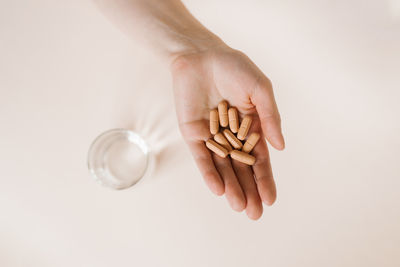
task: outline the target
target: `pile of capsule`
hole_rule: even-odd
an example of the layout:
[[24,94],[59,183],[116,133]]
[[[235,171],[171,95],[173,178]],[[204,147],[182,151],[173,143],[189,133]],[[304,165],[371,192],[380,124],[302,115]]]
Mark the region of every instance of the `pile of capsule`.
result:
[[[252,116],[245,116],[242,121],[239,128],[238,110],[234,107],[230,107],[229,110],[227,101],[223,100],[218,105],[218,110],[214,109],[210,111],[210,131],[213,137],[206,141],[206,147],[221,157],[224,158],[230,155],[232,159],[239,161],[248,165],[253,165],[257,161],[255,157],[249,154],[260,138],[260,134],[256,133],[252,133],[247,139],[243,146],[242,142],[246,138],[252,122]],[[220,126],[222,127],[221,132],[220,131]]]

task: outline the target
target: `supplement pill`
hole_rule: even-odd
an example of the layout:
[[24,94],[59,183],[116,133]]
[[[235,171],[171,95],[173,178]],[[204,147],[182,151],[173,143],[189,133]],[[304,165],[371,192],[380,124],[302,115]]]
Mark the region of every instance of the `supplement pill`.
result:
[[219,118],[218,111],[215,109],[210,111],[210,130],[211,134],[215,134],[218,133],[219,129]]
[[227,127],[229,122],[228,115],[228,105],[227,101],[223,100],[218,105],[218,109],[220,124],[223,127]]
[[239,126],[238,113],[236,108],[232,107],[228,110],[229,125],[230,129],[233,133],[237,133],[238,131]]
[[230,154],[232,158],[233,159],[248,165],[254,165],[255,161],[256,161],[255,157],[251,155],[241,151],[236,150],[232,150]]
[[222,146],[215,142],[214,140],[210,139],[206,141],[206,145],[208,149],[209,149],[215,153],[219,156],[223,158],[224,158],[229,154],[227,149],[226,149]]
[[217,143],[221,145],[228,150],[228,152],[232,150],[232,148],[230,144],[223,134],[221,133],[216,133],[218,134],[214,135],[214,139]]
[[260,134],[256,133],[252,133],[248,138],[243,146],[242,151],[246,153],[249,153],[254,147],[257,143],[260,137]]
[[240,127],[238,131],[237,138],[240,140],[244,140],[247,135],[248,132],[252,122],[252,117],[250,116],[245,116],[242,121]]
[[242,144],[230,130],[226,129],[223,132],[224,135],[231,145],[236,149],[240,149],[242,148]]

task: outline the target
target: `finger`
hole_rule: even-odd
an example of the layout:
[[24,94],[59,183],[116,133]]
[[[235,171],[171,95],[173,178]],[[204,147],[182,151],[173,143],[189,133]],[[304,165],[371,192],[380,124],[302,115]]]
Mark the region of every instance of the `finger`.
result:
[[237,177],[246,197],[247,202],[246,211],[247,216],[251,219],[256,220],[260,218],[263,212],[263,207],[254,178],[253,173],[251,167],[247,165],[237,161],[233,160],[232,164]]
[[263,202],[268,205],[272,205],[276,199],[276,188],[272,172],[267,144],[264,138],[261,138],[251,153],[256,157],[256,161],[253,167],[253,169],[258,190],[260,196]]
[[191,151],[197,166],[201,173],[206,184],[213,193],[219,196],[224,194],[225,189],[223,181],[215,167],[210,151],[208,150],[203,141],[195,142],[194,141],[188,144]]
[[225,185],[225,194],[226,198],[232,209],[239,212],[245,209],[246,205],[246,199],[237,178],[234,172],[231,164],[231,160],[227,157],[228,158],[222,158],[214,154],[213,153],[213,157],[216,168],[222,178]]
[[206,140],[211,136],[207,126],[207,121],[198,121],[184,124],[180,124],[180,129],[183,136],[186,142],[187,143],[198,168],[200,171],[206,184],[213,193],[219,196],[224,194],[225,188],[223,181],[215,167],[213,159],[210,152],[207,148],[204,142]]
[[263,132],[269,143],[275,148],[279,150],[283,150],[285,146],[284,138],[282,133],[280,116],[274,97],[272,86],[270,82],[267,77],[263,76],[259,81],[251,97],[251,101],[256,107],[257,112],[259,115]]

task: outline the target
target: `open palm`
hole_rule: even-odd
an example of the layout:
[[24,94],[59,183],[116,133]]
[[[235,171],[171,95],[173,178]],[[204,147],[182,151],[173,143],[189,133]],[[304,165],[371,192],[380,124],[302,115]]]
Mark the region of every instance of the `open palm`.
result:
[[[180,128],[182,135],[189,147],[206,183],[212,192],[218,195],[225,194],[230,206],[237,211],[246,210],[247,215],[252,219],[257,219],[262,215],[263,209],[262,202],[268,205],[272,205],[276,198],[276,189],[272,173],[268,149],[265,139],[266,137],[271,145],[280,150],[284,148],[284,141],[281,131],[279,113],[274,98],[271,84],[268,79],[246,55],[229,47],[223,46],[204,51],[179,56],[172,64],[172,70],[176,108]],[[250,115],[254,118],[249,133],[258,132],[264,135],[253,149],[252,153],[256,158],[256,162],[252,167],[228,158],[222,158],[209,151],[203,142],[212,137],[209,128],[209,111],[217,106],[219,102],[224,99],[231,105],[237,107],[240,119],[245,115]]]

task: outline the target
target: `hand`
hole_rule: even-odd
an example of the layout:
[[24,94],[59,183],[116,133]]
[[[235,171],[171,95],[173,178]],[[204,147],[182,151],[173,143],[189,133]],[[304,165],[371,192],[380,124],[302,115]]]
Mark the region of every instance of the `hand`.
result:
[[217,195],[226,194],[226,198],[233,209],[239,211],[245,209],[248,216],[253,219],[258,219],[262,214],[262,201],[270,206],[276,199],[276,189],[272,174],[267,145],[262,137],[251,153],[256,157],[256,163],[251,167],[227,158],[223,159],[211,153],[206,147],[204,141],[211,137],[209,129],[209,110],[216,107],[223,98],[232,106],[237,107],[241,117],[246,114],[254,116],[250,132],[255,131],[263,133],[271,145],[278,149],[284,149],[284,141],[281,132],[279,115],[273,95],[271,83],[263,74],[245,55],[226,46],[220,38],[205,28],[186,8],[180,0],[161,1],[155,0],[96,0],[97,5],[128,34],[139,39],[146,38],[146,46],[150,46],[167,60],[171,61],[177,114],[181,131],[208,186]]
[[[222,44],[209,49],[178,56],[171,65],[173,79],[176,108],[180,129],[184,139],[188,145],[206,183],[212,192],[218,195],[225,195],[232,209],[239,211],[246,209],[247,216],[252,219],[257,219],[262,215],[263,209],[262,202],[268,205],[272,205],[276,198],[276,188],[272,173],[268,149],[265,139],[274,147],[279,150],[284,149],[284,140],[281,132],[280,117],[274,98],[271,84],[268,79],[247,56]],[[252,167],[228,158],[222,158],[209,151],[205,145],[205,141],[211,137],[209,126],[209,110],[215,108],[222,99],[227,100],[230,106],[236,107],[241,118],[245,115],[250,115],[254,118],[249,133],[258,132],[263,134],[265,138],[261,138],[251,153],[256,157],[256,162]]]

